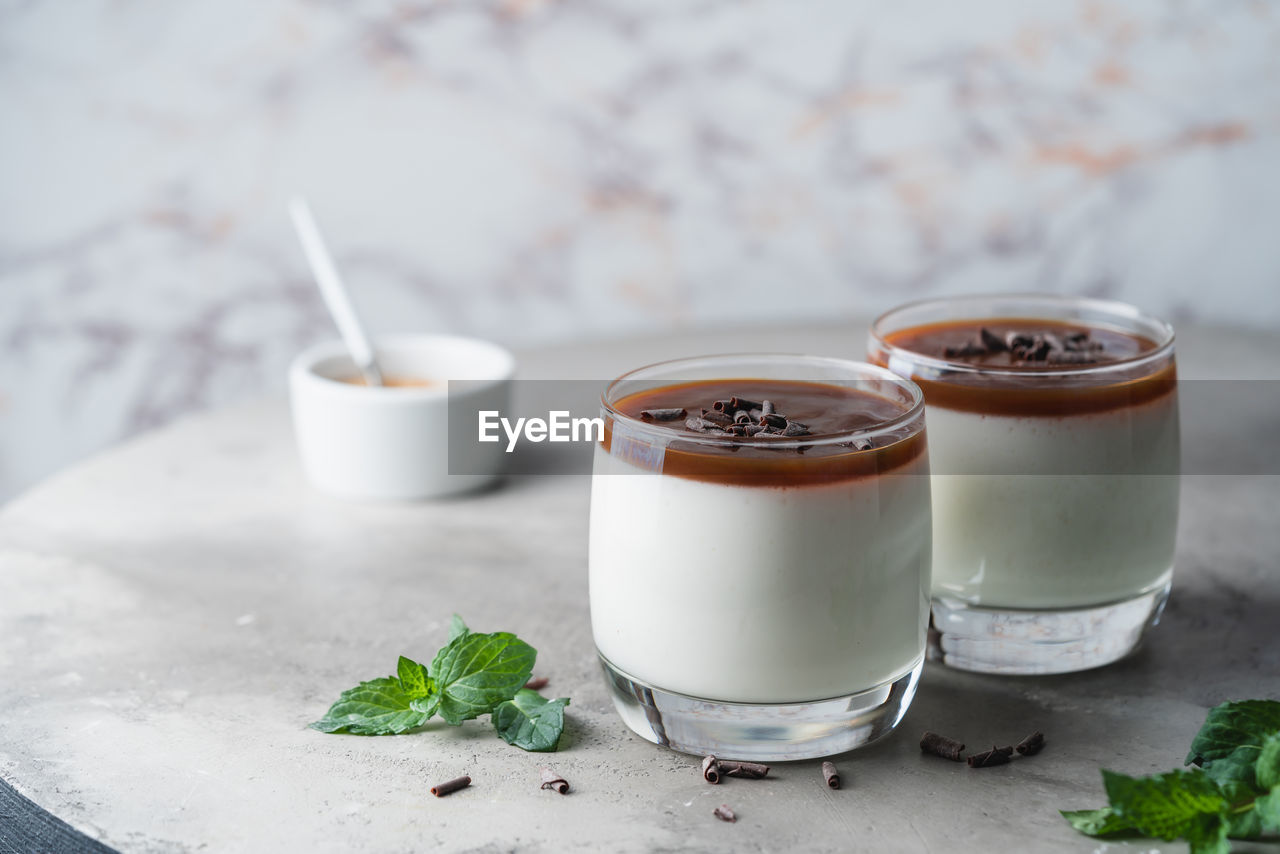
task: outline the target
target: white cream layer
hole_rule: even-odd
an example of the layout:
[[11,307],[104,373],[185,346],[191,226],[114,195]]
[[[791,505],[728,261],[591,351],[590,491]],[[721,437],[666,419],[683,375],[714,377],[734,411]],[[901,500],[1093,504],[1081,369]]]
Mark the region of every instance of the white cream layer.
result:
[[1096,605],[1127,599],[1165,584],[1173,568],[1179,494],[1179,445],[1176,395],[1170,394],[1153,401],[1108,412],[1060,417],[1018,417],[980,414],[929,406],[926,413],[933,470],[934,549],[933,594],[997,608],[1064,608]]
[[669,691],[712,700],[771,703],[816,700],[858,692],[895,679],[911,669],[922,656],[926,628],[930,553],[929,479],[924,458],[892,474],[829,485],[797,487],[733,486],[643,472],[597,447],[590,517],[590,602],[594,638],[601,653],[629,675]]

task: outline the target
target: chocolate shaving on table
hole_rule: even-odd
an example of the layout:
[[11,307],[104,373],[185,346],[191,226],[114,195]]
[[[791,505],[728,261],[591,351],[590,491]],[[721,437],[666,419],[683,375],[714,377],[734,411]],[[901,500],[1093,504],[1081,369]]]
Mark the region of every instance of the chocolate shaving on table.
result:
[[968,767],[975,768],[991,767],[1008,763],[1014,750],[1012,746],[1001,748],[994,745],[990,751],[971,755],[967,757]]
[[541,789],[551,789],[562,795],[567,794],[570,787],[567,781],[551,769],[544,766],[541,770]]
[[546,687],[549,683],[549,679],[546,677],[537,677],[531,679],[525,683],[524,688],[532,690],[538,691]]
[[869,450],[875,446],[870,440],[864,439],[856,439],[851,444],[854,449],[860,451]]
[[1025,738],[1015,746],[1016,752],[1021,755],[1026,756],[1034,755],[1042,750],[1045,741],[1043,733],[1037,730]]
[[686,417],[687,413],[684,408],[659,408],[657,409],[641,410],[640,414],[642,419],[646,421],[671,421]]
[[774,403],[769,400],[763,400],[761,404],[760,412],[760,416],[773,414],[775,410]]
[[748,411],[754,409],[762,409],[762,403],[739,398],[735,396],[731,398],[730,402],[735,410],[744,410]]
[[733,409],[731,400],[721,400],[713,402],[713,410],[723,412],[732,412]]
[[733,419],[735,423],[746,423],[752,420],[748,410],[738,410],[735,414]]
[[723,821],[731,823],[736,822],[736,816],[733,810],[727,804],[722,804],[713,810],[713,815]]
[[793,421],[788,421],[781,434],[785,437],[793,436],[810,435],[810,431],[806,425]]
[[709,755],[703,758],[701,765],[702,774],[707,783],[718,784],[720,781],[720,771],[717,758],[713,755]]
[[822,764],[822,773],[827,786],[833,789],[839,789],[841,786],[841,780],[836,766],[831,761],[824,761]]
[[472,781],[469,776],[465,775],[436,785],[430,788],[430,793],[437,797],[443,797],[452,793],[470,786]]
[[752,779],[761,779],[768,775],[769,765],[747,762],[718,760],[719,771],[724,776]]
[[964,744],[955,740],[930,731],[925,731],[920,741],[920,750],[952,761],[963,761]]
[[779,428],[785,428],[789,422],[787,418],[781,415],[774,413],[760,415],[759,423],[763,426],[769,426]]

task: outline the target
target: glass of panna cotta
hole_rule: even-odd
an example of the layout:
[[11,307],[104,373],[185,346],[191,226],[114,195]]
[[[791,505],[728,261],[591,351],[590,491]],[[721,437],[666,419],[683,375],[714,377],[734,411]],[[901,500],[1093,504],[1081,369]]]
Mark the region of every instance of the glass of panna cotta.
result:
[[870,359],[921,385],[927,404],[933,476],[934,550],[929,657],[965,670],[1014,674],[1071,672],[1108,664],[1131,652],[1158,618],[1171,588],[1179,498],[1179,427],[1172,328],[1124,303],[1041,295],[1002,295],[940,299],[901,306],[874,321],[869,342]]
[[590,520],[589,581],[593,635],[616,706],[624,721],[643,738],[686,752],[745,759],[800,759],[839,753],[872,741],[896,727],[912,699],[922,665],[927,625],[931,550],[930,495],[922,394],[916,385],[876,366],[834,359],[773,355],[731,355],[678,360],[642,368],[613,381],[602,397],[605,437],[595,451]]

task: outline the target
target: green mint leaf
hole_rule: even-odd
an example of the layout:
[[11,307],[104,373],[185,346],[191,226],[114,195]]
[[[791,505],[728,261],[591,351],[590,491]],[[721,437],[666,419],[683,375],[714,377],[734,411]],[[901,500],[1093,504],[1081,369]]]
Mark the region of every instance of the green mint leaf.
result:
[[1183,834],[1189,843],[1190,854],[1230,854],[1231,847],[1227,837],[1228,826],[1221,816],[1204,814],[1194,819]]
[[1240,813],[1230,813],[1224,818],[1224,822],[1228,837],[1234,839],[1255,839],[1261,836],[1263,832],[1261,819],[1256,809],[1252,808]]
[[1255,767],[1255,779],[1258,787],[1265,791],[1280,785],[1280,731],[1269,735],[1263,742]]
[[430,681],[426,667],[402,655],[398,660],[397,674],[402,689],[411,699],[425,696],[430,693]]
[[1255,769],[1259,754],[1259,748],[1251,745],[1246,745],[1237,748],[1226,756],[1204,763],[1205,774],[1223,786],[1238,783],[1246,784],[1252,791],[1256,785]]
[[1254,804],[1254,809],[1260,822],[1262,832],[1272,834],[1280,833],[1280,786],[1274,786],[1268,794],[1257,798]]
[[356,687],[343,692],[321,720],[310,724],[311,728],[329,733],[344,732],[361,735],[399,734],[422,725],[430,718],[410,708],[410,697],[403,690],[397,677],[384,677],[363,683]]
[[1260,749],[1263,740],[1269,735],[1280,731],[1280,701],[1268,700],[1250,700],[1224,703],[1210,710],[1203,725],[1193,741],[1184,764],[1195,762],[1209,763],[1227,756],[1242,746],[1250,746]]
[[1133,835],[1135,830],[1132,824],[1109,806],[1093,810],[1059,811],[1077,832],[1093,837],[1112,836],[1123,834]]
[[451,642],[464,635],[469,633],[468,627],[459,615],[455,613],[451,618],[449,632],[449,641]]
[[532,689],[520,689],[513,698],[500,704],[493,710],[492,721],[500,736],[509,743],[527,751],[540,752],[551,752],[556,750],[564,725],[564,707],[570,703],[568,698],[548,700]]
[[[453,725],[489,712],[498,704],[513,697],[530,678],[537,651],[509,632],[498,632],[493,634],[470,633],[459,636],[438,652],[430,668],[438,702],[433,710]],[[429,705],[415,706],[425,712]]]
[[1180,770],[1150,777],[1134,778],[1104,770],[1102,774],[1110,805],[1143,834],[1169,841],[1193,833],[1208,839],[1208,830],[1200,827],[1202,815],[1216,816],[1230,806],[1217,784],[1202,771],[1196,770]]
[[437,691],[433,691],[425,696],[411,699],[410,704],[410,708],[425,715],[429,718],[434,717],[439,708],[442,699],[440,695]]

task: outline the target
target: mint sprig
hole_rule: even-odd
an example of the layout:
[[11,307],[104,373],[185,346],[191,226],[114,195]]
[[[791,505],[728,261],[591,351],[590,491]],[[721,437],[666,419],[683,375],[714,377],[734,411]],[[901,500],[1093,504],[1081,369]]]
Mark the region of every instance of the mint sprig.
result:
[[430,668],[436,690],[413,702],[414,708],[429,713],[439,713],[449,724],[456,725],[492,711],[496,705],[512,698],[530,678],[537,651],[511,633],[499,632],[491,634],[468,633],[458,636],[437,653]]
[[1185,762],[1201,766],[1137,779],[1105,770],[1101,772],[1110,805],[1096,810],[1062,811],[1062,815],[1077,831],[1090,836],[1105,837],[1141,835],[1167,840],[1186,839],[1193,854],[1225,854],[1230,851],[1229,839],[1254,839],[1280,835],[1280,702],[1265,700],[1223,703],[1211,710],[1191,746]]
[[537,651],[510,632],[472,633],[456,614],[450,623],[449,642],[436,653],[429,667],[401,655],[395,676],[374,679],[343,692],[322,719],[309,725],[322,732],[367,735],[399,734],[422,726],[437,714],[452,726],[488,713],[503,740],[529,751],[555,751],[563,730],[563,708],[570,702],[566,697],[550,701],[523,687],[531,675]]

